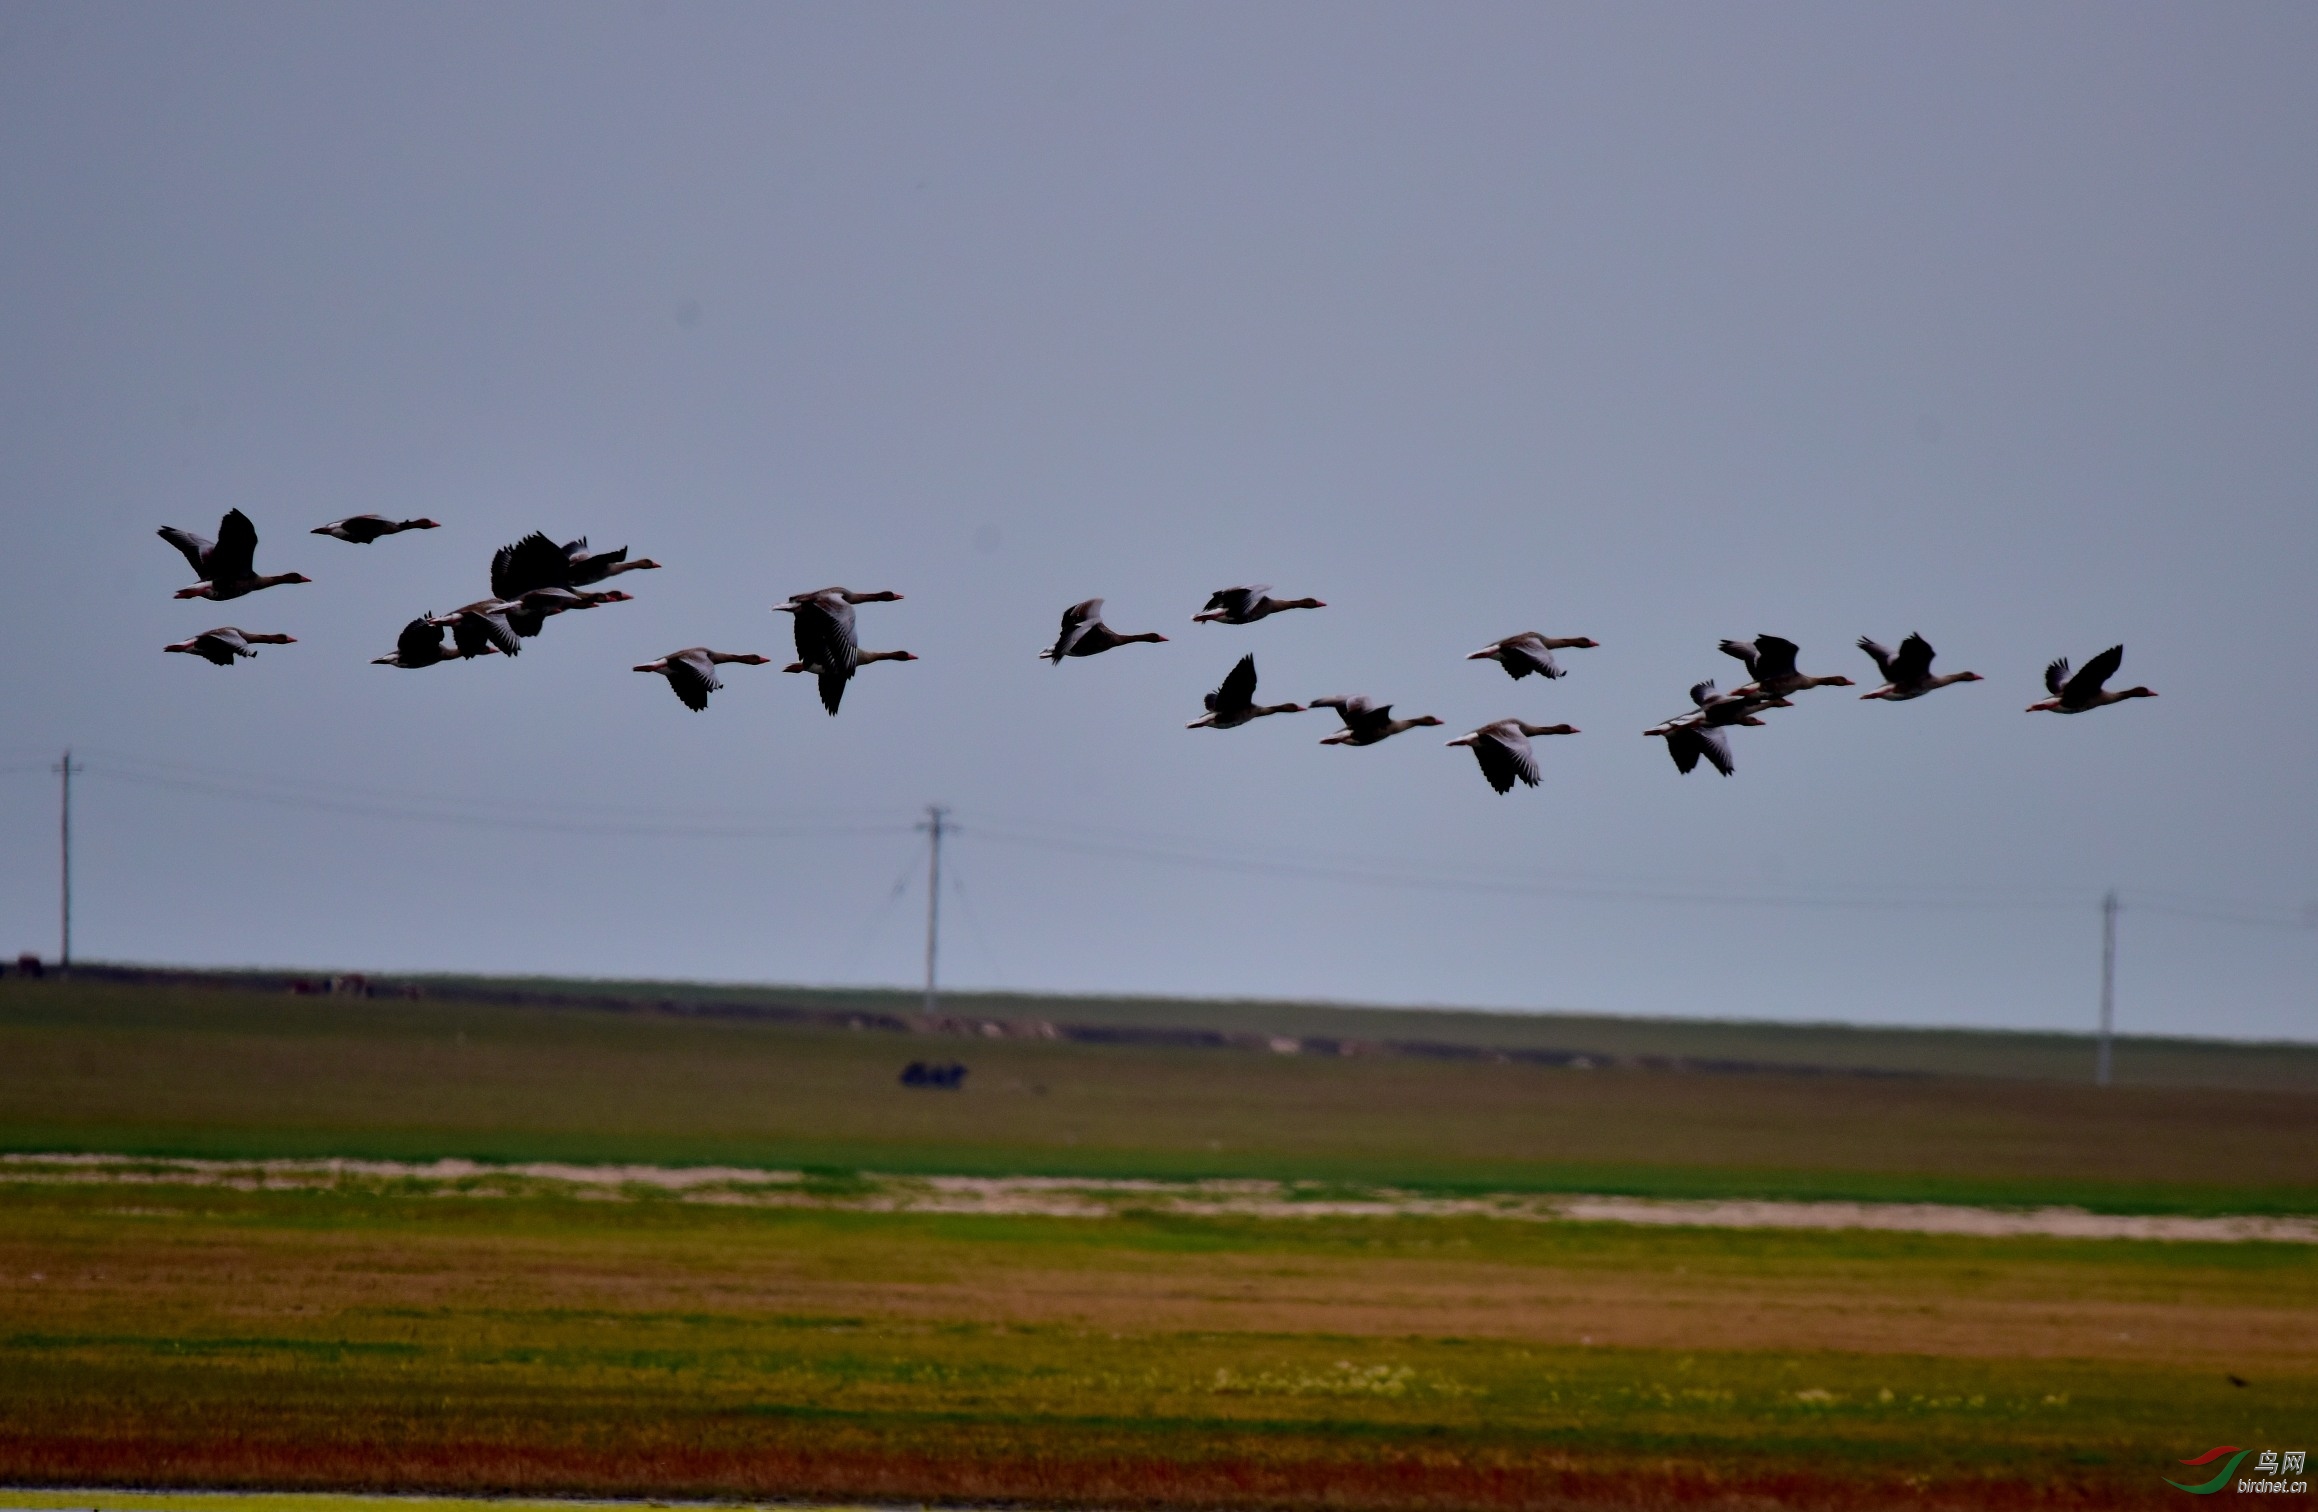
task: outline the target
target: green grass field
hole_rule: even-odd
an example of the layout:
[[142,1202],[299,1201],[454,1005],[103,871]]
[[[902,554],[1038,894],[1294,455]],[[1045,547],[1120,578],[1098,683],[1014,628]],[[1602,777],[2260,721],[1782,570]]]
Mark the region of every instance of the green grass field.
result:
[[[954,1216],[558,1195],[462,1197],[382,1178],[298,1191],[0,1180],[0,1479],[11,1483],[1235,1507],[2156,1505],[2178,1460],[2224,1442],[2301,1449],[2318,1417],[2318,1248],[1429,1219]],[[8,981],[0,984],[0,1148],[259,1156],[337,1154],[739,1163],[814,1169],[835,1193],[850,1170],[1276,1176],[1445,1188],[2065,1201],[2128,1212],[2318,1212],[2318,1097],[2279,1088],[2083,1087],[2013,1078],[1723,1075],[909,1036],[645,1013]],[[902,1062],[938,1056],[973,1066],[961,1094],[899,1088]]]

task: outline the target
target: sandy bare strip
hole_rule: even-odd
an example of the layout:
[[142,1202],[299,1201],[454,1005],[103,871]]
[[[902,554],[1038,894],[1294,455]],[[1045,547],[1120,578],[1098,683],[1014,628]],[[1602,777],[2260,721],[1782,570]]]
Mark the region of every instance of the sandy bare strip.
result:
[[0,1182],[223,1187],[244,1190],[308,1190],[387,1184],[445,1197],[552,1195],[615,1201],[661,1196],[689,1202],[921,1213],[1106,1218],[1132,1211],[1263,1219],[1432,1217],[1594,1222],[1751,1229],[1860,1229],[1935,1234],[2222,1242],[2262,1241],[2318,1244],[2318,1219],[2250,1216],[2209,1217],[2104,1215],[2067,1207],[2009,1210],[1959,1205],[1755,1200],[1667,1200],[1611,1196],[1500,1194],[1442,1199],[1384,1187],[1348,1194],[1345,1188],[1259,1180],[1168,1181],[1053,1177],[862,1176],[838,1182],[810,1180],[802,1172],[734,1167],[537,1163],[498,1165],[451,1159],[425,1163],[340,1159],[239,1161],[90,1155],[0,1154]]

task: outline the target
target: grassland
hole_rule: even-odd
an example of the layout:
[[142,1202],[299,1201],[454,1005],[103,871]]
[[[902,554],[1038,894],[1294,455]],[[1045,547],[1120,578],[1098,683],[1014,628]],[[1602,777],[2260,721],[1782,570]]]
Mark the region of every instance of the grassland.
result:
[[[530,1195],[457,1199],[386,1179],[316,1189],[0,1182],[0,1479],[8,1482],[1259,1507],[2154,1505],[2176,1460],[2222,1442],[2300,1447],[2318,1416],[2318,1254],[2309,1246],[1702,1230],[1456,1219],[947,1216]],[[1711,1076],[1384,1057],[1330,1058],[1004,1039],[968,1043],[684,1016],[8,982],[0,985],[0,1148],[259,1156],[338,1154],[701,1161],[808,1167],[835,1193],[855,1170],[1273,1176],[1456,1188],[2074,1201],[2126,1211],[2318,1211],[2318,1099],[2279,1090],[2070,1086],[1970,1077]],[[962,1094],[902,1090],[899,1063],[939,1054],[974,1066]]]
[[0,1467],[14,1481],[238,1483],[407,1489],[1299,1504],[1640,1505],[1754,1493],[1800,1502],[2153,1501],[2154,1471],[2213,1442],[2281,1441],[2318,1417],[2318,1274],[2303,1247],[2094,1244],[1426,1222],[1276,1223],[937,1218],[529,1200],[461,1202],[365,1191],[295,1194],[31,1187],[0,1193]]
[[[798,1028],[778,1023],[435,1002],[0,982],[0,1147],[247,1156],[336,1154],[738,1163],[878,1170],[1347,1179],[1442,1187],[2080,1204],[2116,1211],[2318,1212],[2318,1098],[2282,1092],[2165,1087],[2096,1088],[1979,1078],[1665,1074],[1387,1057],[1318,1057],[1006,1039],[972,1041]],[[903,1061],[958,1055],[974,1068],[962,1094],[911,1092],[894,1084]]]

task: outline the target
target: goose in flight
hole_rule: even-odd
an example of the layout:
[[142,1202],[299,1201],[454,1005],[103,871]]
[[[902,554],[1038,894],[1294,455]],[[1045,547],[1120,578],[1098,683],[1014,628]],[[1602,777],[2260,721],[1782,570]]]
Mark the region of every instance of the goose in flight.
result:
[[369,544],[386,536],[407,531],[441,528],[431,517],[396,521],[374,513],[357,515],[314,528],[310,533],[328,536],[353,544]]
[[[1698,718],[1673,722],[1645,732],[1646,735],[1664,738],[1670,755],[1679,772],[1686,775],[1695,769],[1702,759],[1725,777],[1732,774],[1734,766],[1724,729],[1707,726]],[[1736,722],[1758,725],[1762,721],[1749,717]]]
[[[446,647],[444,626],[429,613],[408,623],[398,637],[396,652],[387,656],[373,659],[373,663],[408,669],[424,668],[448,660],[459,659],[466,653]],[[486,643],[482,649],[486,652],[493,648]]]
[[2111,691],[2102,686],[2121,666],[2124,648],[2119,644],[2097,654],[2072,676],[2067,658],[2057,659],[2047,666],[2044,681],[2051,697],[2028,706],[2028,712],[2045,711],[2074,714],[2133,698],[2157,696],[2153,689],[2141,686]]
[[1249,624],[1280,611],[1327,607],[1321,600],[1309,597],[1290,600],[1277,600],[1268,596],[1271,584],[1261,584],[1221,589],[1212,594],[1202,611],[1192,617],[1194,622],[1217,622],[1235,625]]
[[1391,718],[1391,704],[1377,705],[1365,696],[1337,695],[1311,700],[1311,708],[1335,708],[1345,727],[1323,738],[1320,743],[1356,746],[1371,745],[1413,728],[1442,725],[1443,721],[1431,715],[1400,719]]
[[1711,729],[1741,724],[1759,726],[1764,722],[1756,716],[1762,709],[1792,707],[1788,699],[1743,688],[1726,693],[1718,692],[1714,681],[1708,680],[1693,684],[1688,693],[1695,710],[1668,720],[1644,733],[1657,736],[1674,727],[1691,725]]
[[735,663],[749,665],[766,665],[773,659],[759,654],[717,652],[704,647],[695,647],[671,653],[656,661],[636,666],[633,671],[663,674],[681,701],[692,711],[705,711],[710,692],[723,686],[714,669],[718,664]]
[[649,558],[627,560],[628,547],[602,552],[590,552],[586,537],[565,543],[563,549],[569,566],[570,578],[567,586],[584,587],[623,573],[639,570],[659,570],[662,565]]
[[521,603],[486,598],[442,616],[429,616],[430,623],[450,628],[453,641],[461,657],[470,658],[494,651],[512,657],[520,653],[519,638],[509,619],[510,613],[518,609]]
[[1984,680],[1979,674],[1967,671],[1933,676],[1930,671],[1936,652],[1918,633],[1912,633],[1902,642],[1897,654],[1867,637],[1861,637],[1857,644],[1876,664],[1886,680],[1884,685],[1860,696],[1864,699],[1895,701],[1911,700],[1942,687],[1957,683]]
[[1445,743],[1450,746],[1470,746],[1487,781],[1498,794],[1506,794],[1517,780],[1534,788],[1542,780],[1528,737],[1580,733],[1569,724],[1531,725],[1516,719],[1496,721]]
[[494,596],[502,600],[515,600],[543,588],[577,589],[627,571],[656,569],[661,565],[649,559],[626,561],[627,548],[595,553],[588,552],[586,538],[559,545],[541,532],[534,532],[494,552],[489,575]]
[[1753,692],[1781,696],[1818,687],[1853,686],[1852,679],[1839,675],[1813,676],[1800,673],[1797,667],[1799,647],[1792,641],[1774,635],[1759,635],[1750,641],[1724,639],[1718,645],[1722,652],[1743,662],[1747,667],[1751,681],[1743,688],[1734,691],[1741,694]]
[[258,539],[253,523],[238,507],[227,512],[220,522],[218,538],[214,542],[175,527],[160,527],[157,533],[184,555],[201,581],[176,593],[179,599],[203,598],[221,602],[276,585],[309,583],[313,580],[295,572],[260,576],[254,572],[254,553]]
[[1256,704],[1253,700],[1258,680],[1254,657],[1250,654],[1242,657],[1216,689],[1204,695],[1206,713],[1188,724],[1186,728],[1235,728],[1264,716],[1304,711],[1303,706],[1293,703],[1265,706]]
[[1689,692],[1695,711],[1666,721],[1643,732],[1648,737],[1664,738],[1678,771],[1688,775],[1702,759],[1726,777],[1734,768],[1725,730],[1735,726],[1762,726],[1759,710],[1791,706],[1786,698],[1741,689],[1728,693],[1719,693],[1713,680],[1693,684]]
[[772,606],[775,612],[791,612],[797,661],[816,675],[821,700],[828,715],[837,715],[846,686],[861,659],[855,632],[854,606],[861,603],[899,601],[903,596],[895,591],[857,592],[839,586],[791,596],[786,602]]
[[286,634],[247,632],[235,627],[227,626],[208,630],[187,640],[165,646],[164,651],[197,655],[217,666],[229,666],[238,658],[256,657],[255,644],[295,644],[295,638]]
[[1057,639],[1053,645],[1037,654],[1057,666],[1067,657],[1092,656],[1129,643],[1163,643],[1168,638],[1157,632],[1122,634],[1111,629],[1102,620],[1104,598],[1093,598],[1073,605],[1064,611]]
[[[914,654],[905,650],[884,651],[856,651],[856,667],[883,661],[915,661],[921,659]],[[820,666],[797,660],[784,666],[782,672],[794,674],[812,674],[818,677],[823,670]]]
[[1531,630],[1499,640],[1469,655],[1468,660],[1495,660],[1501,664],[1509,676],[1517,680],[1533,673],[1549,679],[1560,678],[1564,673],[1551,654],[1556,649],[1589,649],[1598,647],[1598,642],[1588,637],[1548,637]]
[[507,607],[505,617],[510,628],[521,638],[535,638],[542,630],[546,619],[565,612],[589,609],[606,604],[631,601],[633,596],[621,590],[579,590],[556,587],[533,589],[522,595]]

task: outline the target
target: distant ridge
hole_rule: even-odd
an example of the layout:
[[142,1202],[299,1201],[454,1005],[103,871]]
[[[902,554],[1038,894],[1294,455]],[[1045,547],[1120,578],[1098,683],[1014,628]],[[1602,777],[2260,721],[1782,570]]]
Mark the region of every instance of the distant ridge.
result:
[[[220,969],[84,963],[74,967],[76,977],[119,984],[408,997],[549,1009],[745,1019],[867,1032],[993,1039],[1026,1039],[1328,1057],[1390,1056],[1688,1074],[1878,1077],[1960,1076],[2080,1082],[2090,1077],[2092,1036],[2046,1032],[1640,1018],[1553,1012],[1526,1013],[1267,1001],[961,992],[943,994],[944,1012],[928,1017],[911,991],[552,978],[331,974],[277,969]],[[2318,1045],[2119,1036],[2118,1079],[2144,1085],[2211,1086],[2318,1093]]]

